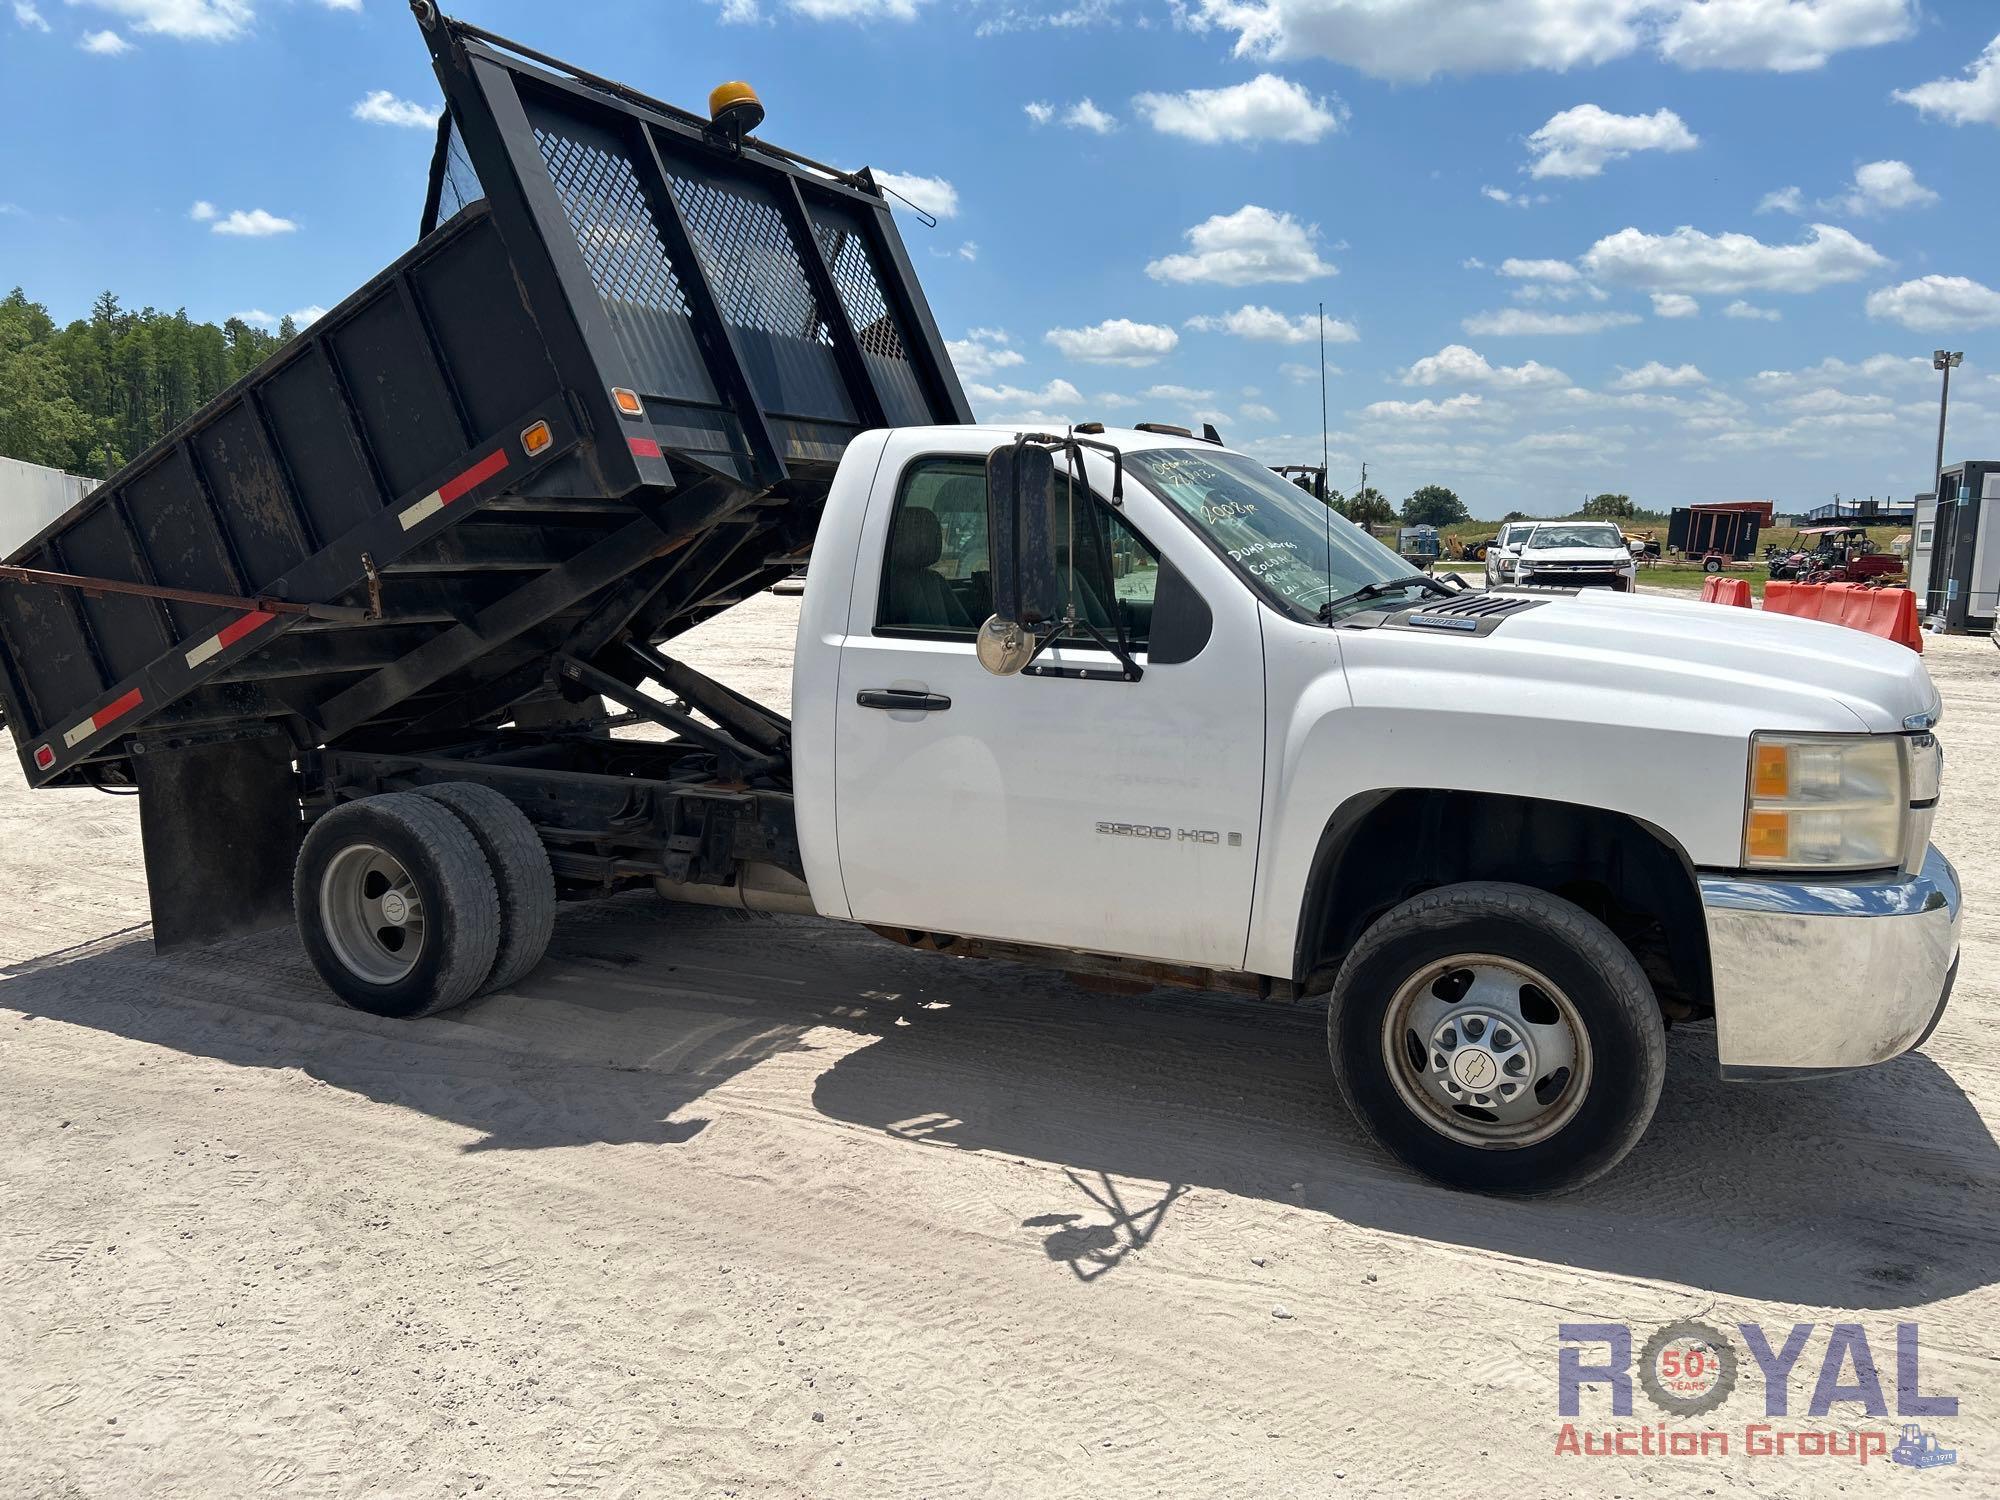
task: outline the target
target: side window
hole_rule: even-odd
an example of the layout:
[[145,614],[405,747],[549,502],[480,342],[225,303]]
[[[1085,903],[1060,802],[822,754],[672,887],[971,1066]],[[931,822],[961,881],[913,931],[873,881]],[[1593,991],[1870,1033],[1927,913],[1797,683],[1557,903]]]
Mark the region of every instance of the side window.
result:
[[[917,459],[904,473],[892,519],[877,614],[877,629],[892,634],[971,636],[992,612],[984,458]],[[1106,504],[1092,496],[1108,558],[1099,558],[1096,534],[1080,512],[1077,518],[1075,579],[1080,615],[1110,638],[1120,616],[1134,649],[1144,648],[1150,635],[1161,570],[1159,553]],[[1082,632],[1065,643],[1094,644]],[[1059,548],[1059,561],[1068,565],[1068,544]]]

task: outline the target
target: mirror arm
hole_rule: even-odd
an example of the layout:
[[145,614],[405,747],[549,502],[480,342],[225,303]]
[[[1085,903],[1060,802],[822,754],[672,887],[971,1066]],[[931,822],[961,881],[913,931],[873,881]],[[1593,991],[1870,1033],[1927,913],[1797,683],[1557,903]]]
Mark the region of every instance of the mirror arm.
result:
[[1080,620],[1076,622],[1090,635],[1100,648],[1117,657],[1123,670],[1124,681],[1139,682],[1145,674],[1129,650],[1121,617],[1119,622],[1118,639],[1115,643],[1108,640],[1096,627],[1086,620]]
[[1112,573],[1108,542],[1103,520],[1091,502],[1086,488],[1086,509],[1093,538],[1094,550],[1102,571],[1101,583],[1106,592],[1117,639],[1115,647],[1106,642],[1100,632],[1087,621],[1081,622],[1104,649],[1118,657],[1124,668],[1128,681],[1138,681],[1142,673],[1131,653],[1129,637],[1122,612],[1118,606],[1115,577]]

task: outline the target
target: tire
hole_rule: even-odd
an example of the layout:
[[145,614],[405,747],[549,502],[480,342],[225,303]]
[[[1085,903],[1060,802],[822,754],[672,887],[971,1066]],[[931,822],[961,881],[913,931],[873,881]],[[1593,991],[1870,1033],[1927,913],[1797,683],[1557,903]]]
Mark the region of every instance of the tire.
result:
[[495,880],[479,843],[454,812],[429,798],[399,792],[348,803],[322,816],[305,835],[294,872],[294,912],[307,954],[329,987],[355,1009],[390,1018],[415,1018],[434,1014],[471,999],[492,971],[499,943],[500,905]]
[[[1573,1190],[1611,1170],[1640,1139],[1656,1108],[1666,1069],[1664,1026],[1652,988],[1632,954],[1604,924],[1568,901],[1528,886],[1470,882],[1424,893],[1391,910],[1365,932],[1338,971],[1328,1014],[1329,1051],[1336,1081],[1347,1106],[1374,1140],[1407,1166],[1450,1187],[1499,1195],[1532,1196]],[[1565,1073],[1561,1038],[1571,1042]]]
[[1717,574],[1723,571],[1723,564],[1718,559],[1706,559],[1703,565],[1703,572],[1711,574]]
[[491,972],[479,993],[509,988],[524,978],[543,960],[552,935],[556,904],[554,880],[548,855],[532,823],[513,801],[487,786],[462,782],[420,787],[416,793],[449,808],[474,836],[486,858],[496,885],[500,911],[498,948]]

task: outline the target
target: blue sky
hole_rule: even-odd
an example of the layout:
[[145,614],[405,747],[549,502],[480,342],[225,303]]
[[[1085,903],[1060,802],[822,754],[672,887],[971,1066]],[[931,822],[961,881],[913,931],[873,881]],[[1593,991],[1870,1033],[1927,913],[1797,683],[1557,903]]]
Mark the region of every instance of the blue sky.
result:
[[[1228,439],[1276,462],[1315,459],[1321,443],[1314,306],[1326,303],[1334,483],[1352,489],[1361,469],[1394,500],[1427,482],[1451,484],[1478,515],[1557,510],[1604,488],[1653,504],[1773,496],[1785,508],[1927,488],[1937,407],[1931,348],[1963,348],[1947,461],[2000,452],[2000,6],[1986,0],[1001,0],[460,0],[453,13],[693,107],[723,78],[752,79],[771,110],[763,134],[821,158],[898,174],[941,224],[902,223],[929,297],[982,417],[1215,421]],[[18,283],[63,319],[83,314],[97,291],[211,318],[332,306],[410,243],[421,205],[438,90],[403,0],[0,0],[0,130],[11,144],[0,186],[0,287]]]

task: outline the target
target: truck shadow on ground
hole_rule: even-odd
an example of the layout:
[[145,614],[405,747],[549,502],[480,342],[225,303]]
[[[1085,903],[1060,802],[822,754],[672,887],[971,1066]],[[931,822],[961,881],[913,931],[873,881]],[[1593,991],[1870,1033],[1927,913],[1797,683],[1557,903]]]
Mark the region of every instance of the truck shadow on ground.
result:
[[1095,1279],[1171,1224],[1167,1207],[1191,1189],[1261,1199],[1404,1235],[1740,1296],[1819,1306],[1886,1308],[1920,1305],[2000,1281],[2000,1147],[1951,1076],[1923,1055],[1820,1084],[1725,1086],[1712,1073],[1712,1038],[1694,1029],[1675,1033],[1668,1086],[1648,1137],[1609,1180],[1570,1197],[1526,1203],[1448,1193],[1411,1176],[1371,1146],[1341,1106],[1326,1069],[1321,1015],[1167,991],[1130,999],[1088,993],[1045,971],[907,952],[850,927],[661,906],[644,896],[564,908],[550,960],[517,990],[422,1023],[377,1021],[331,1003],[288,934],[157,958],[143,929],[11,968],[0,979],[0,1006],[245,1066],[298,1068],[330,1085],[457,1123],[477,1134],[466,1150],[518,1150],[597,1142],[677,1145],[708,1123],[695,1105],[759,1064],[819,1052],[784,1087],[807,1091],[821,1115],[926,1149],[983,1151],[1062,1165],[1073,1183],[1025,1225],[1083,1280]]

